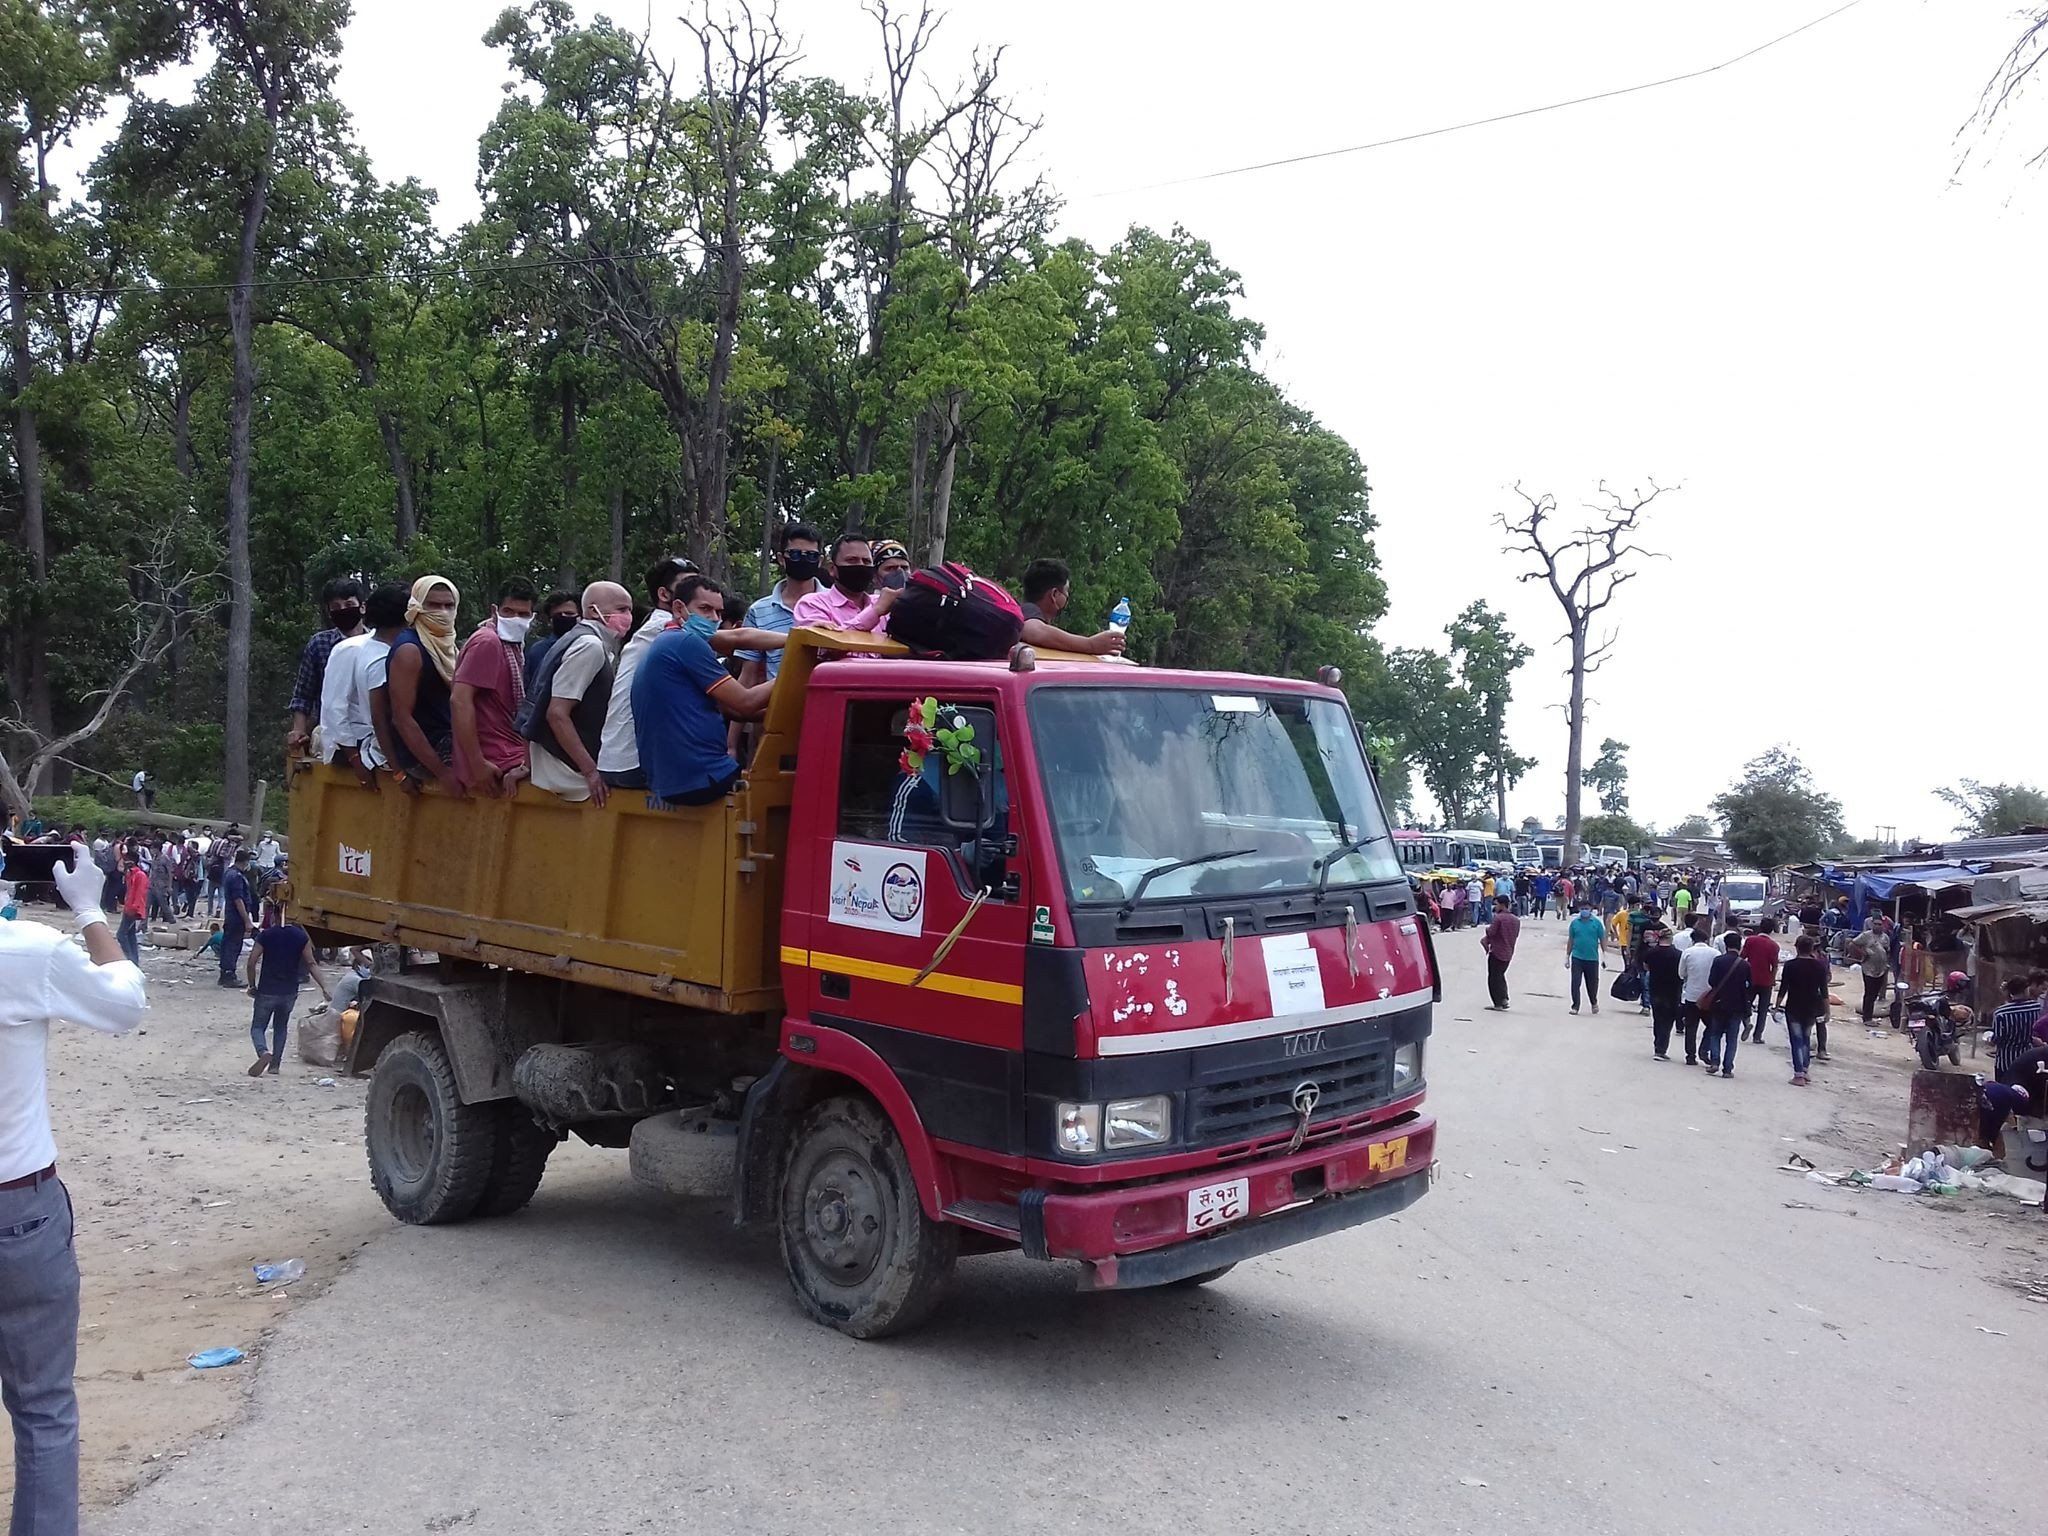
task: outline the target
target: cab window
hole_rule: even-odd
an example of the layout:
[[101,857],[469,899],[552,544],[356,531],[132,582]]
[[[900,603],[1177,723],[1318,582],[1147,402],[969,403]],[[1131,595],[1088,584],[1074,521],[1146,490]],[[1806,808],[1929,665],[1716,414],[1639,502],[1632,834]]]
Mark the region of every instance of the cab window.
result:
[[[987,783],[995,800],[996,823],[989,838],[978,841],[974,832],[948,823],[941,810],[939,780],[944,766],[935,752],[925,770],[912,776],[902,769],[907,699],[852,699],[846,705],[837,831],[841,838],[947,849],[964,886],[1001,883],[1004,862],[996,846],[1006,835],[1007,814],[997,742],[977,743],[991,769]],[[986,707],[981,701],[948,700]]]

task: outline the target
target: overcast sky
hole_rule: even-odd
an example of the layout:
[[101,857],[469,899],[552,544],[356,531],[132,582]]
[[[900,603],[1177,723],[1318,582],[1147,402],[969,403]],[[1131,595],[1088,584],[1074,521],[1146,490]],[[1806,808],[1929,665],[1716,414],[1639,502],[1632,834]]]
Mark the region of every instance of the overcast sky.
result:
[[[1608,734],[1629,742],[1634,813],[1664,825],[1708,803],[1755,753],[1785,742],[1842,801],[1852,833],[1942,836],[1955,819],[1930,793],[1955,778],[2048,781],[2038,651],[2048,533],[2039,467],[2048,414],[2039,289],[2048,223],[2048,170],[2025,171],[2019,140],[1957,179],[1958,131],[2018,28],[2013,0],[1873,0],[1728,70],[1655,91],[1307,165],[1166,187],[1154,184],[1497,114],[1688,71],[1727,59],[1831,8],[1831,0],[1726,0],[1708,7],[1593,0],[1241,5],[956,0],[942,29],[937,68],[950,76],[972,46],[1005,43],[1010,84],[1046,120],[1037,153],[1066,202],[1064,230],[1106,244],[1133,223],[1188,226],[1244,275],[1247,310],[1267,327],[1266,368],[1367,461],[1392,611],[1379,633],[1388,644],[1442,644],[1442,625],[1475,596],[1497,605],[1536,649],[1510,719],[1515,745],[1540,763],[1510,799],[1510,817],[1562,815],[1564,740],[1560,614],[1490,527],[1517,481],[1574,508],[1598,483],[1679,487],[1657,503],[1644,540],[1662,552],[1612,609],[1621,640],[1591,689],[1587,750]],[[357,0],[339,86],[381,175],[414,175],[438,190],[447,226],[475,215],[475,140],[499,102],[505,69],[479,39],[499,8],[489,0]],[[781,12],[813,71],[860,84],[876,71],[874,26],[851,0],[787,0]],[[659,0],[654,32],[675,53],[674,0]],[[2048,144],[2048,92],[2024,124]]]

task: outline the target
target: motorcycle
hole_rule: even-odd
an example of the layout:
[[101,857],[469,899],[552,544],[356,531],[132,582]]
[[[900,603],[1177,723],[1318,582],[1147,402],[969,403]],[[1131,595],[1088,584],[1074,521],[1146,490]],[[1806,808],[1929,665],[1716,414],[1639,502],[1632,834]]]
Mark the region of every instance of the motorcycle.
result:
[[1934,991],[1904,1000],[1904,1025],[1912,1032],[1916,1053],[1924,1069],[1935,1070],[1943,1056],[1954,1066],[1961,1066],[1960,1043],[1974,1016],[1969,1006],[1956,1000],[1950,991]]

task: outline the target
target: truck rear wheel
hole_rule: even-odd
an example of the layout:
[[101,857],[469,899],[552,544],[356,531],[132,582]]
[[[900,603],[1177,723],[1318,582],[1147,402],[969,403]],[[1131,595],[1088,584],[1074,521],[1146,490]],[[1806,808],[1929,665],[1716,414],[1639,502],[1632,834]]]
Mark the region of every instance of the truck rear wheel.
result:
[[801,1304],[814,1319],[858,1339],[880,1338],[915,1326],[934,1306],[959,1254],[959,1229],[926,1217],[902,1142],[885,1114],[869,1100],[841,1096],[816,1105],[794,1133],[785,1166],[780,1199],[780,1244],[785,1266]]
[[478,1217],[504,1216],[524,1207],[536,1192],[549,1157],[559,1140],[554,1133],[535,1123],[530,1109],[515,1100],[489,1106],[497,1116],[491,1164],[475,1212]]
[[439,1038],[427,1032],[411,1032],[392,1039],[377,1056],[366,1099],[366,1141],[372,1186],[395,1217],[410,1224],[443,1224],[463,1220],[475,1212],[492,1167],[498,1128],[496,1104],[464,1105],[458,1094],[451,1065]]

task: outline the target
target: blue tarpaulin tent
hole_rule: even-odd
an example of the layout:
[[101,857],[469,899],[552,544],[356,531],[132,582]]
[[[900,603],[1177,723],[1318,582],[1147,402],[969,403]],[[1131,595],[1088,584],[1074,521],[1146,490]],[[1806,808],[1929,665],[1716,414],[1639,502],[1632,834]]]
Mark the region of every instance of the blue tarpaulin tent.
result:
[[[1872,903],[1890,903],[1901,887],[1922,886],[1935,882],[1970,882],[1981,869],[1955,865],[1933,865],[1907,868],[1893,867],[1880,871],[1865,870],[1855,874],[1851,897],[1851,922],[1860,930]],[[1826,873],[1830,884],[1839,887],[1843,884],[1842,873],[1830,868]]]

